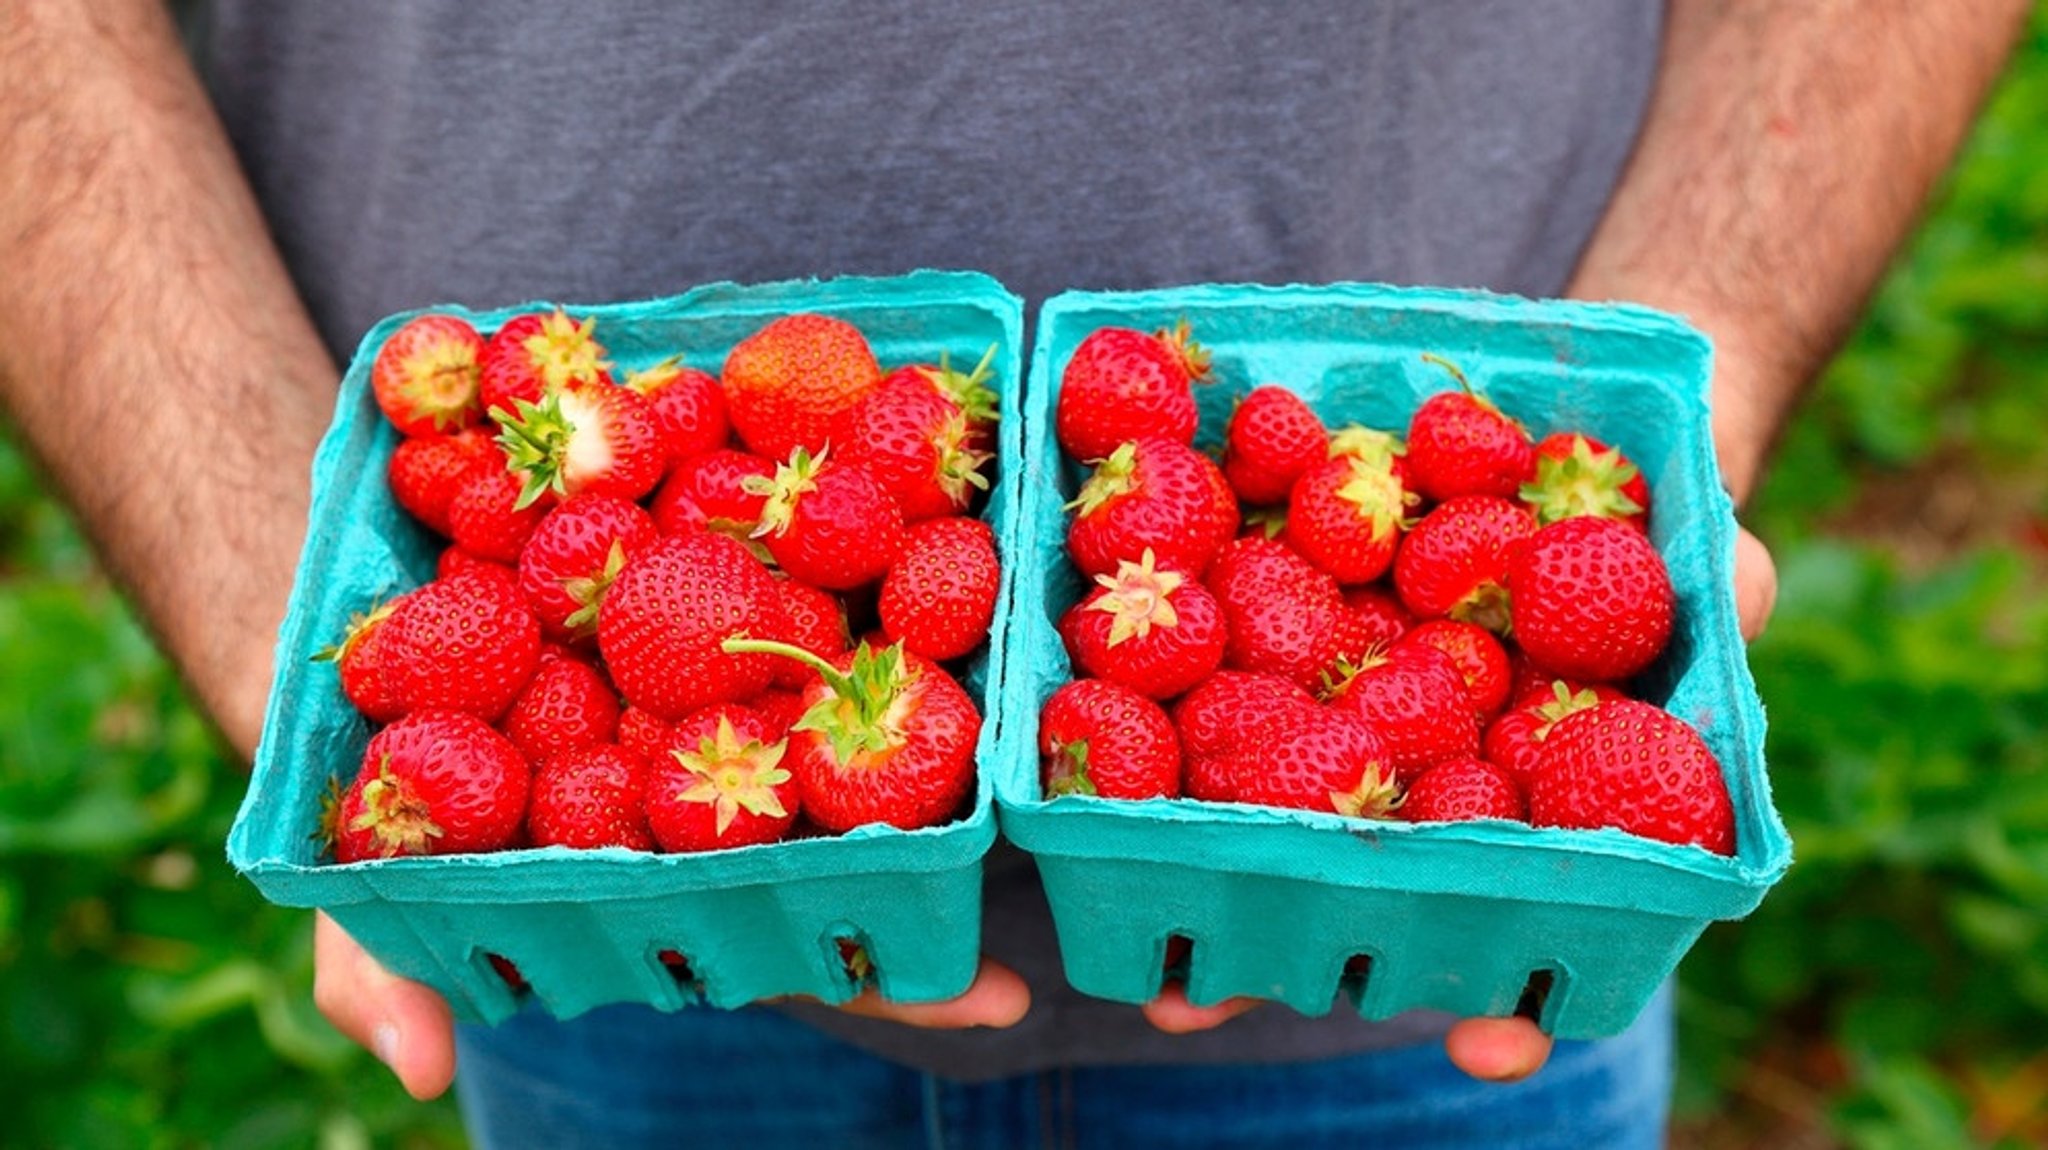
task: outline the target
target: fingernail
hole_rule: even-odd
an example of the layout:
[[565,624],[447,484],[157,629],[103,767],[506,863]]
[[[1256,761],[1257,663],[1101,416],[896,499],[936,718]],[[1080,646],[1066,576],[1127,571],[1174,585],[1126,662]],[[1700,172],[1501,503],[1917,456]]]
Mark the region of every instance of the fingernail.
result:
[[399,1033],[396,1026],[388,1022],[376,1024],[372,1032],[372,1049],[376,1057],[395,1072],[399,1045]]

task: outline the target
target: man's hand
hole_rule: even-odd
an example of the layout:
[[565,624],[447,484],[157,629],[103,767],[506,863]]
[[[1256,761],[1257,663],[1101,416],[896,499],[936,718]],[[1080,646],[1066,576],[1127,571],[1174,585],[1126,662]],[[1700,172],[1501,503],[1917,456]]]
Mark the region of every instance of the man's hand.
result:
[[[415,1098],[427,1100],[443,1094],[453,1082],[456,1063],[452,1013],[444,1000],[432,989],[388,972],[325,914],[315,916],[315,1004],[337,1029],[381,1059]],[[1025,1016],[1031,996],[1023,979],[1009,968],[984,957],[970,988],[958,997],[944,1002],[901,1004],[887,1002],[870,990],[841,1006],[849,1013],[932,1029],[1012,1026]]]

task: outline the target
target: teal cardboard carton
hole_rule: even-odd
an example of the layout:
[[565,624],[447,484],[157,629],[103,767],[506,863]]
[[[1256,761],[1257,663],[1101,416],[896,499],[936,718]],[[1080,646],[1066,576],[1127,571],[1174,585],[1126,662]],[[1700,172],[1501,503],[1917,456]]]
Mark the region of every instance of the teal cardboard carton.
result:
[[[1371,1019],[1419,1007],[1493,1017],[1524,1010],[1556,1037],[1599,1037],[1625,1029],[1710,921],[1746,915],[1790,863],[1790,843],[1770,800],[1762,753],[1765,720],[1745,660],[1732,597],[1733,512],[1715,471],[1706,398],[1711,353],[1704,338],[1675,318],[1646,310],[1366,285],[1268,287],[1209,285],[1133,293],[1069,293],[1050,300],[1040,314],[1018,433],[1023,495],[1008,576],[1011,614],[1003,635],[997,799],[1002,832],[1035,856],[1054,912],[1067,978],[1082,992],[1135,1004],[1160,993],[1170,938],[1191,940],[1186,991],[1197,1004],[1245,994],[1320,1015],[1344,996]],[[1737,816],[1738,848],[1732,859],[1607,831],[1569,832],[1498,823],[1416,825],[1184,800],[1124,802],[1081,796],[1041,799],[1035,755],[1038,707],[1072,673],[1054,623],[1085,587],[1064,556],[1065,503],[1085,474],[1057,452],[1052,419],[1061,372],[1080,339],[1104,324],[1159,329],[1185,321],[1213,355],[1213,382],[1199,386],[1199,446],[1215,449],[1235,400],[1256,384],[1277,383],[1299,392],[1331,427],[1352,422],[1399,431],[1422,400],[1452,383],[1423,353],[1445,356],[1536,435],[1572,427],[1619,446],[1644,469],[1655,495],[1651,534],[1673,575],[1680,619],[1670,649],[1644,681],[1650,698],[1698,727],[1722,764]]]
[[[971,983],[979,952],[981,860],[996,835],[989,764],[995,744],[993,653],[972,656],[963,681],[984,712],[977,797],[970,814],[947,825],[906,833],[885,827],[698,855],[547,849],[437,858],[399,858],[343,865],[320,862],[314,836],[329,780],[353,778],[371,729],[344,699],[333,667],[310,658],[341,635],[351,615],[431,577],[440,544],[395,505],[383,477],[396,437],[368,388],[371,360],[385,339],[416,312],[386,318],[366,335],[343,380],[333,422],[315,457],[309,530],[280,638],[272,695],[250,785],[228,841],[229,859],[274,903],[324,909],[391,970],[439,989],[463,1018],[499,1021],[521,1005],[492,959],[510,961],[543,1007],[564,1018],[610,1002],[639,1002],[671,1010],[701,1001],[724,1007],[791,993],[844,1002],[862,988],[842,960],[842,940],[864,948],[879,992],[896,1001],[929,1001],[957,995]],[[991,345],[1004,420],[1018,409],[1023,340],[1021,302],[986,275],[923,271],[901,277],[707,286],[673,298],[568,309],[592,318],[620,373],[682,352],[688,365],[716,371],[732,346],[777,315],[812,310],[845,318],[864,330],[885,367],[940,358],[972,365]],[[1014,549],[1019,516],[995,510],[1016,500],[1019,475],[996,474],[988,506],[1000,553]],[[450,306],[487,334],[514,315],[555,306],[536,303],[481,313]]]

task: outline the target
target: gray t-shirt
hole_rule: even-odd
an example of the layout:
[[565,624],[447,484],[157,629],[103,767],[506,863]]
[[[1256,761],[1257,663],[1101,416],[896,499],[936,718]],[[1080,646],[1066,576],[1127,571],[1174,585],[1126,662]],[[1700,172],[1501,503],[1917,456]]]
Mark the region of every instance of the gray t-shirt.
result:
[[[1642,119],[1656,60],[1662,10],[1642,0],[1327,0],[1280,5],[1241,0],[718,4],[645,0],[535,6],[503,0],[358,0],[322,4],[216,0],[199,35],[209,86],[299,287],[338,358],[383,314],[450,300],[485,308],[541,298],[583,303],[671,294],[698,283],[948,268],[983,269],[1035,304],[1064,288],[1127,288],[1204,281],[1377,281],[1482,287],[1537,296],[1559,292],[1605,204]],[[925,1033],[808,1010],[804,1017],[887,1055],[967,1079],[1058,1064],[1311,1058],[1438,1034],[1444,1020],[1414,1015],[1374,1027],[1344,1009],[1314,1020],[1268,1006],[1206,1035],[1168,1039],[1127,1008],[1081,998],[1062,981],[1030,860],[999,846],[988,867],[987,946],[1034,982],[1034,1013],[1009,1032]]]

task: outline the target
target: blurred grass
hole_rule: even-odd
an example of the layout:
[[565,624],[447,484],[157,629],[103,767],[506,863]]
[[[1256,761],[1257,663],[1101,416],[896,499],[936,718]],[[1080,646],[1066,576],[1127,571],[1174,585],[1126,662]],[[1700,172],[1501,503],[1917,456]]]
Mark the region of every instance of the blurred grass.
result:
[[[1872,1150],[2048,1146],[2048,709],[2048,241],[2048,17],[2038,11],[2028,38],[1936,207],[1793,426],[1748,519],[1779,556],[1784,581],[1776,620],[1751,657],[1770,713],[1772,780],[1799,854],[1792,872],[1748,921],[1714,926],[1682,966],[1681,1146],[1850,1146]],[[0,1014],[0,1065],[11,1101],[0,1109],[0,1146],[432,1148],[462,1145],[452,1103],[413,1104],[377,1064],[333,1033],[312,1009],[308,918],[264,903],[220,852],[244,781],[17,452],[0,443]]]

